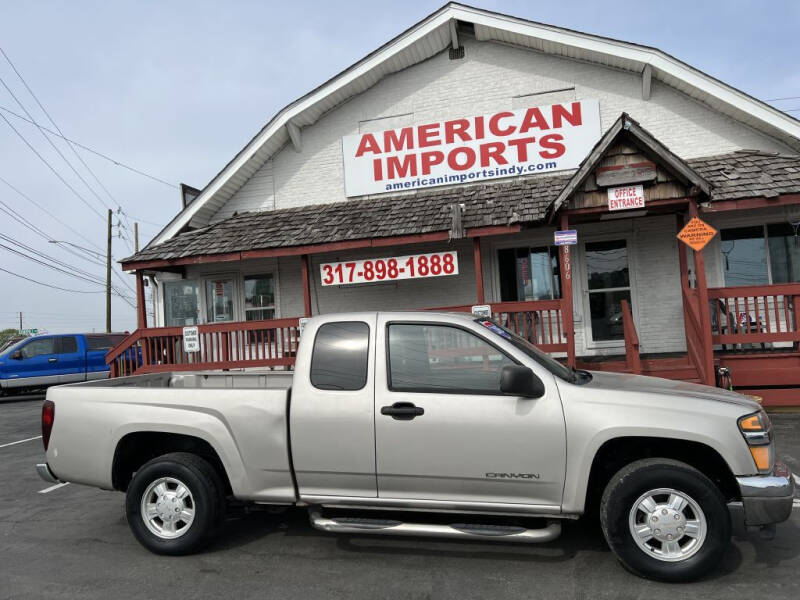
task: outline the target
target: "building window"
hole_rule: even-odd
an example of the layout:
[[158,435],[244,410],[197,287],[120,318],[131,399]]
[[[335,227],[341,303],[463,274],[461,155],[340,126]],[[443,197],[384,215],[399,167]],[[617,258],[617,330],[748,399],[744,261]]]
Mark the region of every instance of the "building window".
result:
[[213,279],[205,281],[206,301],[207,323],[226,322],[234,320],[233,278],[221,278],[219,279]]
[[200,313],[200,288],[197,281],[187,280],[164,282],[165,316],[165,326],[193,326],[198,324]]
[[274,279],[272,274],[261,275],[247,276],[244,279],[245,309],[245,319],[248,321],[275,319],[275,296]]
[[800,281],[800,238],[789,223],[735,228],[721,231],[721,249],[725,286],[748,286],[795,282]]
[[558,252],[558,248],[551,246],[525,247],[498,250],[498,254],[502,301],[525,301],[557,299],[561,297]]

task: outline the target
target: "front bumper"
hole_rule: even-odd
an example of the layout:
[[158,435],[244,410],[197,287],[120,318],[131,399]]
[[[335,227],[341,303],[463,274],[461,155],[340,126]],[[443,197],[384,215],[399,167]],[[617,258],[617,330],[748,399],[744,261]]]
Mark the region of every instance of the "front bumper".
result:
[[765,475],[736,477],[740,490],[744,525],[751,526],[769,525],[785,521],[790,517],[793,507],[795,484],[792,474],[786,465],[776,461],[772,473]]

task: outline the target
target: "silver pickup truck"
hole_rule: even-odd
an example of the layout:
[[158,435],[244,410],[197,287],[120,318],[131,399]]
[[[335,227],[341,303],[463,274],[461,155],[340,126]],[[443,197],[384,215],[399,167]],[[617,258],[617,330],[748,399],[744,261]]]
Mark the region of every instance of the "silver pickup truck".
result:
[[598,514],[608,544],[625,566],[643,576],[671,581],[690,580],[713,570],[727,548],[733,525],[769,526],[787,519],[792,511],[793,479],[785,466],[775,462],[770,419],[757,403],[737,393],[687,383],[630,375],[569,369],[493,321],[469,315],[371,312],[314,317],[305,325],[294,372],[164,373],[61,386],[49,389],[42,416],[46,462],[37,467],[47,481],[67,481],[127,492],[126,515],[136,540],[155,553],[183,554],[198,550],[221,524],[230,499],[254,506],[308,506],[312,526],[328,532],[423,536],[529,543],[546,542],[559,536],[562,520]]

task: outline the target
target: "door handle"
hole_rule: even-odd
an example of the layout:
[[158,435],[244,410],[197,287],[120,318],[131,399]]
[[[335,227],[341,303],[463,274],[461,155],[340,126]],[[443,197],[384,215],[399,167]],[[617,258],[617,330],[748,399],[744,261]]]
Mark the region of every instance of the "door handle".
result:
[[396,420],[411,420],[424,414],[424,408],[415,406],[412,402],[397,402],[390,406],[383,406],[381,409],[381,414],[389,416]]
[[48,362],[52,363],[57,362],[57,358],[50,358],[49,357]]

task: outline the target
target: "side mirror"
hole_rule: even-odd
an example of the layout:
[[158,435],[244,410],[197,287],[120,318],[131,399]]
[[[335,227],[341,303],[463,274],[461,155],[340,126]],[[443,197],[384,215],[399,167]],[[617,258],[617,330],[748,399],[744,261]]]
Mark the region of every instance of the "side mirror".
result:
[[16,360],[20,360],[23,358],[22,354],[20,350],[18,350],[11,354],[10,358]]
[[500,389],[504,394],[522,397],[533,398],[541,398],[545,393],[545,389],[543,383],[533,372],[529,367],[517,365],[507,365],[502,368],[500,382]]

